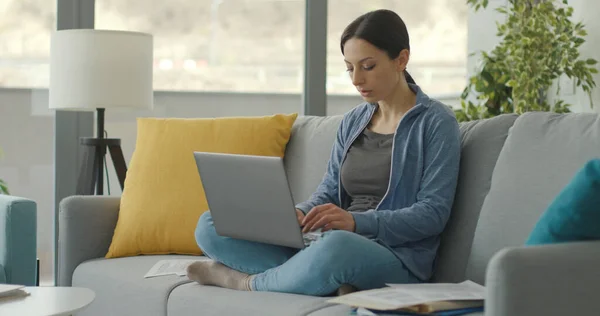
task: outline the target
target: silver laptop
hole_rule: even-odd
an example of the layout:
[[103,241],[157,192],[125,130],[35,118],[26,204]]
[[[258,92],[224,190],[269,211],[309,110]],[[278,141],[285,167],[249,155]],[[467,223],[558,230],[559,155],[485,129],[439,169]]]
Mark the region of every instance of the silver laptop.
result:
[[302,249],[321,235],[319,231],[303,234],[296,215],[295,206],[288,182],[282,158],[275,157],[199,152],[193,152],[217,233],[222,236]]

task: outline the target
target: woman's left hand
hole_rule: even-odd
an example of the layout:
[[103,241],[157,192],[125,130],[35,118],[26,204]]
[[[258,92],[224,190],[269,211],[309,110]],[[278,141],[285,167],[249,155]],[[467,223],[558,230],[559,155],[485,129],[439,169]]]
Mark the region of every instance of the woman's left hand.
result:
[[352,232],[355,230],[355,222],[353,216],[347,211],[338,207],[335,204],[329,203],[317,206],[316,206],[310,210],[303,220],[303,233],[315,230],[321,227],[323,232],[333,229],[346,230]]

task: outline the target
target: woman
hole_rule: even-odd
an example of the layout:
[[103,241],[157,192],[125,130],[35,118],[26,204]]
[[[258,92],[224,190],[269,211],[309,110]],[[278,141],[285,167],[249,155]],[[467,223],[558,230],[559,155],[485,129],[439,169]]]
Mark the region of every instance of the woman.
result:
[[448,107],[424,94],[405,69],[409,60],[409,38],[405,24],[397,14],[388,10],[377,10],[360,16],[344,30],[341,40],[341,50],[353,83],[366,102],[346,113],[339,128],[325,176],[315,192],[308,200],[297,205],[297,215],[304,232],[320,229],[325,232],[320,239],[301,251],[284,247],[217,236],[209,211],[201,216],[196,232],[197,245],[214,261],[195,262],[188,269],[188,277],[200,283],[240,290],[285,292],[312,295],[343,294],[357,289],[362,290],[383,287],[387,283],[414,283],[427,281],[431,276],[441,233],[449,217],[458,176],[460,148],[458,123]]

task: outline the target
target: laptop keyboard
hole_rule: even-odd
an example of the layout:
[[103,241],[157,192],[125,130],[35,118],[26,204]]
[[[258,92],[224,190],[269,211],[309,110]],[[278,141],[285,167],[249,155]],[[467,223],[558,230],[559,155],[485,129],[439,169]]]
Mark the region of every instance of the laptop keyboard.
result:
[[303,234],[303,238],[305,246],[307,246],[311,244],[312,242],[317,240],[321,237],[322,233],[320,232],[308,232],[310,233],[305,233]]

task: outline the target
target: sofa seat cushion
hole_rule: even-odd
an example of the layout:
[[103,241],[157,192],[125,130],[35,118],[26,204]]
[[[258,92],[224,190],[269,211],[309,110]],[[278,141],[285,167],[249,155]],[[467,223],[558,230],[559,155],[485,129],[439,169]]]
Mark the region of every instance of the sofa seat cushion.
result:
[[167,315],[172,316],[181,316],[188,315],[192,316],[227,315],[261,316],[276,315],[308,315],[313,312],[330,305],[324,301],[329,298],[270,292],[250,292],[233,290],[210,286],[202,286],[195,282],[179,286],[173,290],[168,300]]
[[96,295],[95,300],[85,309],[77,314],[78,316],[93,315],[142,315],[149,316],[156,315],[165,316],[167,300],[171,291],[179,285],[191,282],[187,277],[171,276],[165,276],[150,278],[144,278],[144,276],[152,266],[160,260],[171,259],[189,259],[193,256],[160,255],[162,256],[140,256],[111,259],[94,259],[81,264],[74,270],[72,286],[77,287],[84,287],[92,289]]

